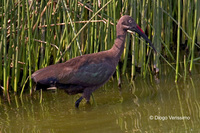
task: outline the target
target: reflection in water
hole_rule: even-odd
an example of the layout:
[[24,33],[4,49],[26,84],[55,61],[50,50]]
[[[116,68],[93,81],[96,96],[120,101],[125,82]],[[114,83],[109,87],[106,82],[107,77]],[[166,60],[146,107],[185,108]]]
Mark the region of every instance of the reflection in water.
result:
[[185,82],[179,81],[177,85],[172,78],[162,76],[158,84],[152,80],[145,80],[136,78],[136,80],[131,82],[124,77],[122,80],[122,89],[118,91],[117,82],[115,81],[110,81],[105,86],[98,90],[93,95],[95,99],[91,99],[91,106],[86,105],[82,102],[79,109],[74,108],[74,103],[79,96],[78,95],[72,96],[66,95],[63,90],[58,90],[55,92],[48,91],[43,93],[42,103],[40,105],[40,92],[35,92],[33,96],[30,96],[25,94],[21,100],[18,96],[11,96],[11,104],[9,104],[5,101],[2,100],[0,107],[0,132],[82,132],[92,133],[103,132],[145,132],[149,131],[156,132],[169,132],[198,131],[200,128],[199,121],[200,123],[200,96],[200,91],[198,87],[200,84],[198,80],[199,75],[189,78]]

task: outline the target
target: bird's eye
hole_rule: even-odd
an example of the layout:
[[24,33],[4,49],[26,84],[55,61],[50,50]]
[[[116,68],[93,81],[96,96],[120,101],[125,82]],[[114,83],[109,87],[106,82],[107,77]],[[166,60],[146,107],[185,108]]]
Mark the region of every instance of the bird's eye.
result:
[[132,23],[132,20],[129,20],[129,23]]

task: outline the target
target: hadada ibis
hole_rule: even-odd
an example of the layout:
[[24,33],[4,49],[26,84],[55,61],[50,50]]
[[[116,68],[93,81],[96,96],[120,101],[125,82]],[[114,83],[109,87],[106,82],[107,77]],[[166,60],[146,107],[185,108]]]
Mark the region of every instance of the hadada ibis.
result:
[[31,78],[36,84],[36,89],[44,89],[50,87],[54,87],[64,89],[67,93],[71,95],[79,93],[82,93],[82,95],[75,103],[75,105],[78,109],[80,101],[84,98],[89,102],[91,94],[97,89],[107,82],[114,73],[117,65],[124,49],[124,45],[127,32],[129,30],[136,32],[147,41],[152,48],[156,53],[156,51],[151,42],[142,30],[136,23],[132,17],[125,15],[120,18],[116,26],[117,30],[117,37],[112,48],[106,51],[80,56],[73,58],[63,63],[48,66],[37,71],[33,73]]

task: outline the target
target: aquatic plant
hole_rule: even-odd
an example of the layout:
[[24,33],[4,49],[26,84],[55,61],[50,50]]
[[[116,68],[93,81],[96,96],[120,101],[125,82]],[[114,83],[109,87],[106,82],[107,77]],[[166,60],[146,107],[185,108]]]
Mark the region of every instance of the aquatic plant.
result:
[[159,54],[152,53],[150,48],[144,45],[145,41],[140,39],[137,35],[128,35],[120,65],[117,66],[116,77],[120,80],[120,74],[130,74],[133,79],[137,73],[136,68],[139,68],[141,76],[145,78],[150,77],[151,79],[154,71],[157,75],[168,71],[160,67],[166,63],[172,67],[175,71],[175,81],[177,82],[183,69],[185,78],[187,75],[187,71],[192,72],[195,62],[198,62],[200,58],[198,56],[199,46],[196,42],[200,42],[200,8],[200,1],[195,0],[189,1],[171,1],[173,0],[165,1],[161,0],[149,1],[132,0],[120,1],[113,0],[97,1],[76,1],[65,0],[51,1],[53,0],[46,1],[42,0],[38,1],[20,0],[16,1],[6,0],[1,0],[0,5],[0,54],[0,86],[5,96],[11,91],[15,93],[27,90],[31,93],[32,89],[31,74],[35,71],[46,66],[59,62],[63,62],[71,58],[84,54],[92,53],[109,49],[112,47],[116,36],[116,24],[121,15],[131,15],[146,33],[152,41]]

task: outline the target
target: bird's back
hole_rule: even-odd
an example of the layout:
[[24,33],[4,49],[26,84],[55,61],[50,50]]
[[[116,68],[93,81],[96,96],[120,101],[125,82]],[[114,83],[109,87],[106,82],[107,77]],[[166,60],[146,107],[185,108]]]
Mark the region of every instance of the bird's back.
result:
[[39,70],[32,74],[32,78],[34,82],[35,82],[43,87],[54,86],[65,88],[82,88],[94,86],[100,86],[103,84],[111,77],[115,70],[111,56],[108,55],[106,51],[105,51],[97,53],[91,54],[90,54],[77,57],[69,60],[64,63],[57,64],[49,66]]

